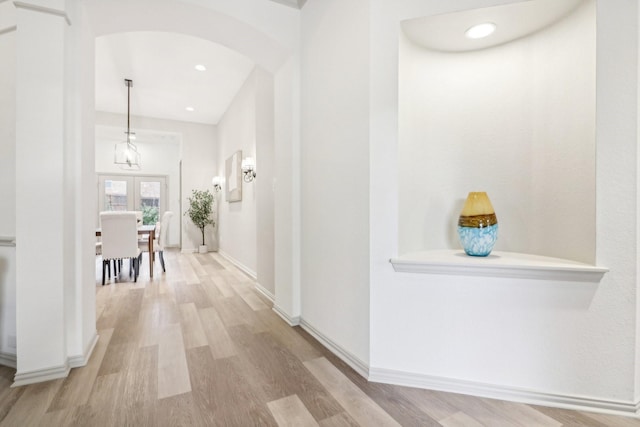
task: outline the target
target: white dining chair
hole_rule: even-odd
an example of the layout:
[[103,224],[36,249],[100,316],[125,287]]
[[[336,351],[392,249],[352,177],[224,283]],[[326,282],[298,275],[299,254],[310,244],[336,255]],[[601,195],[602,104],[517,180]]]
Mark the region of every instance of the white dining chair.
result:
[[[155,236],[153,243],[154,252],[158,252],[159,257],[163,272],[167,272],[166,271],[163,254],[165,245],[166,245],[169,230],[170,220],[174,213],[170,211],[166,211],[162,217],[161,222],[156,223],[155,232],[154,231]],[[148,252],[148,242],[142,243],[140,241],[139,246],[141,250]],[[153,254],[149,254],[149,256],[154,256]]]
[[100,216],[102,251],[102,284],[105,285],[105,272],[109,267],[109,262],[115,260],[119,262],[124,259],[130,259],[130,276],[134,274],[134,282],[136,282],[138,277],[141,258],[141,252],[138,246],[138,235],[136,214],[133,212],[101,212]]

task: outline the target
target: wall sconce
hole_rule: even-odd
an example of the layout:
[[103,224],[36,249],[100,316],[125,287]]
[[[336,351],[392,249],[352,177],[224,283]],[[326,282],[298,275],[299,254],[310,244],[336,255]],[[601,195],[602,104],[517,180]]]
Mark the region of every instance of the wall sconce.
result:
[[217,193],[221,191],[222,189],[223,178],[220,176],[214,176],[212,179],[212,183],[214,188],[214,192]]
[[252,182],[256,176],[255,167],[255,160],[251,157],[246,157],[242,162],[241,166],[244,176],[243,178],[244,182]]

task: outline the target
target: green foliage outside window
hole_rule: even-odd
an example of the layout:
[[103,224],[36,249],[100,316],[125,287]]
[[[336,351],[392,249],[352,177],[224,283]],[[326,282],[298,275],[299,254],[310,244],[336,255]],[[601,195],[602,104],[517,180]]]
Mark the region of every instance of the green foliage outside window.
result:
[[157,223],[159,219],[159,211],[158,207],[154,206],[142,206],[142,210],[143,222],[144,225],[153,225]]

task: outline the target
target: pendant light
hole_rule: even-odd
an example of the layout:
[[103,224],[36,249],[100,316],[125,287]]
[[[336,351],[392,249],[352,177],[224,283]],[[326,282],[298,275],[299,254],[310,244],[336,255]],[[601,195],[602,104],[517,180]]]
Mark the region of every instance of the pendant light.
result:
[[127,87],[127,120],[126,141],[115,144],[115,150],[114,163],[120,166],[121,169],[130,170],[141,170],[141,156],[132,140],[135,139],[135,133],[131,132],[130,127],[130,90],[133,85],[131,79],[125,79],[125,84]]

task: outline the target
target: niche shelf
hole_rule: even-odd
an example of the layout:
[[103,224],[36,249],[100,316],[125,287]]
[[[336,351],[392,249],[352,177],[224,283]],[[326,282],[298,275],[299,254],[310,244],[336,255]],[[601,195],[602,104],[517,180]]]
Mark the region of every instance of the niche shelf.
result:
[[598,283],[609,269],[564,259],[520,253],[494,251],[487,257],[476,257],[468,256],[461,250],[434,250],[410,253],[389,260],[396,272],[464,276],[509,278]]

